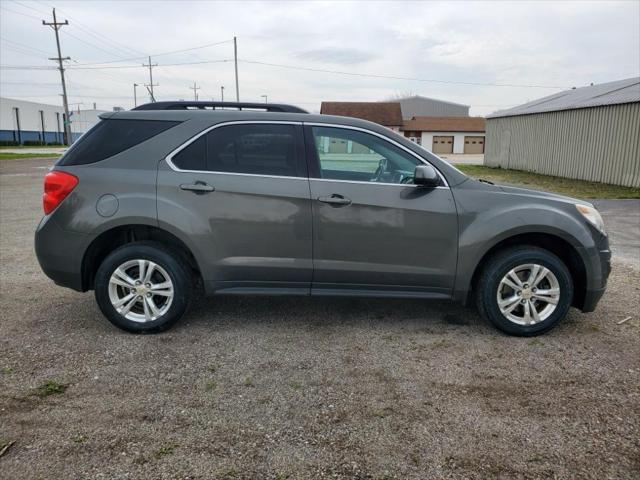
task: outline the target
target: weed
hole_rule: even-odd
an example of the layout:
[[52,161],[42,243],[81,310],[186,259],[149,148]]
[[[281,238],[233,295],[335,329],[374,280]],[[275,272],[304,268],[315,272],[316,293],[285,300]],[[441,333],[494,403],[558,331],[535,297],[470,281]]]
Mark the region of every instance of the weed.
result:
[[250,387],[254,386],[253,381],[251,377],[246,377],[243,382],[244,386],[249,387]]
[[13,368],[11,367],[3,367],[2,369],[2,373],[6,374],[10,374],[14,372]]
[[216,381],[212,380],[209,380],[205,385],[205,390],[208,392],[210,392],[216,389],[217,385]]
[[39,397],[45,397],[56,394],[61,394],[65,392],[69,385],[50,380],[35,389],[34,394]]
[[159,459],[165,456],[173,454],[175,449],[177,445],[173,444],[169,444],[162,446],[160,449],[155,452],[154,456]]
[[297,391],[301,390],[303,386],[300,383],[296,382],[292,382],[291,381],[290,386],[293,390]]
[[535,338],[530,341],[527,343],[531,346],[543,346],[544,344],[542,341],[536,338]]

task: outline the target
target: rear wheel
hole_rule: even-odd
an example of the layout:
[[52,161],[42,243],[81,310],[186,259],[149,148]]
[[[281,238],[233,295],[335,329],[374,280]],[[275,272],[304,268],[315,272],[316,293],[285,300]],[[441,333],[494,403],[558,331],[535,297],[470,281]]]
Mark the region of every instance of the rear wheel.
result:
[[181,318],[188,305],[192,288],[192,284],[188,266],[181,257],[157,242],[135,242],[121,247],[110,254],[102,263],[97,272],[95,282],[95,297],[102,312],[113,324],[127,331],[138,333],[146,332],[150,333],[166,330]]
[[573,294],[573,284],[571,276],[566,266],[557,256],[546,250],[530,246],[522,246],[509,249],[490,258],[479,279],[477,287],[477,303],[480,313],[495,326],[506,333],[522,336],[531,336],[543,333],[551,329],[566,316],[571,305]]

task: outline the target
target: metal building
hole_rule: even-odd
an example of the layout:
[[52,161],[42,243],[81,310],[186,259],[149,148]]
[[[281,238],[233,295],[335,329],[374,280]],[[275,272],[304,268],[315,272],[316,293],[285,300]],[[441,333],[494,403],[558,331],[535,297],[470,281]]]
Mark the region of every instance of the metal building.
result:
[[[8,141],[23,144],[24,142],[63,143],[64,137],[64,112],[61,106],[19,100],[2,97],[0,101],[0,141]],[[79,136],[100,120],[97,116],[108,111],[93,109],[85,110],[76,109],[70,113],[71,119],[72,141],[76,140]]]
[[402,119],[409,120],[415,117],[468,117],[470,106],[416,95],[396,100],[400,104],[402,113]]
[[635,187],[640,187],[640,77],[572,89],[489,115],[486,124],[485,165],[529,171],[549,175]]

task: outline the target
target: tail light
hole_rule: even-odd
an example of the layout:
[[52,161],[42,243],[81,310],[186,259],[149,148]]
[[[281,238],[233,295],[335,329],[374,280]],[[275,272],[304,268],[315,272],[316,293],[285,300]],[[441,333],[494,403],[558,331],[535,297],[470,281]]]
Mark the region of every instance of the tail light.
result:
[[52,171],[47,173],[44,179],[43,207],[45,215],[47,215],[53,211],[68,195],[76,186],[78,183],[78,178],[71,174],[61,171]]

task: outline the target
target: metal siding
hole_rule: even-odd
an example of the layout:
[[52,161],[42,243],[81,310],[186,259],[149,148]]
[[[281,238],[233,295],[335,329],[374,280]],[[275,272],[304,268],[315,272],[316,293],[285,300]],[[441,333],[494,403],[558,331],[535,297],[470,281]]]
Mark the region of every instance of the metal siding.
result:
[[469,116],[469,107],[422,97],[412,97],[398,100],[401,106],[403,119],[407,120],[417,116],[460,116],[465,117]]
[[640,103],[599,107],[507,117],[489,118],[487,122],[485,164],[489,166],[524,170],[549,175],[636,187],[640,187]]

